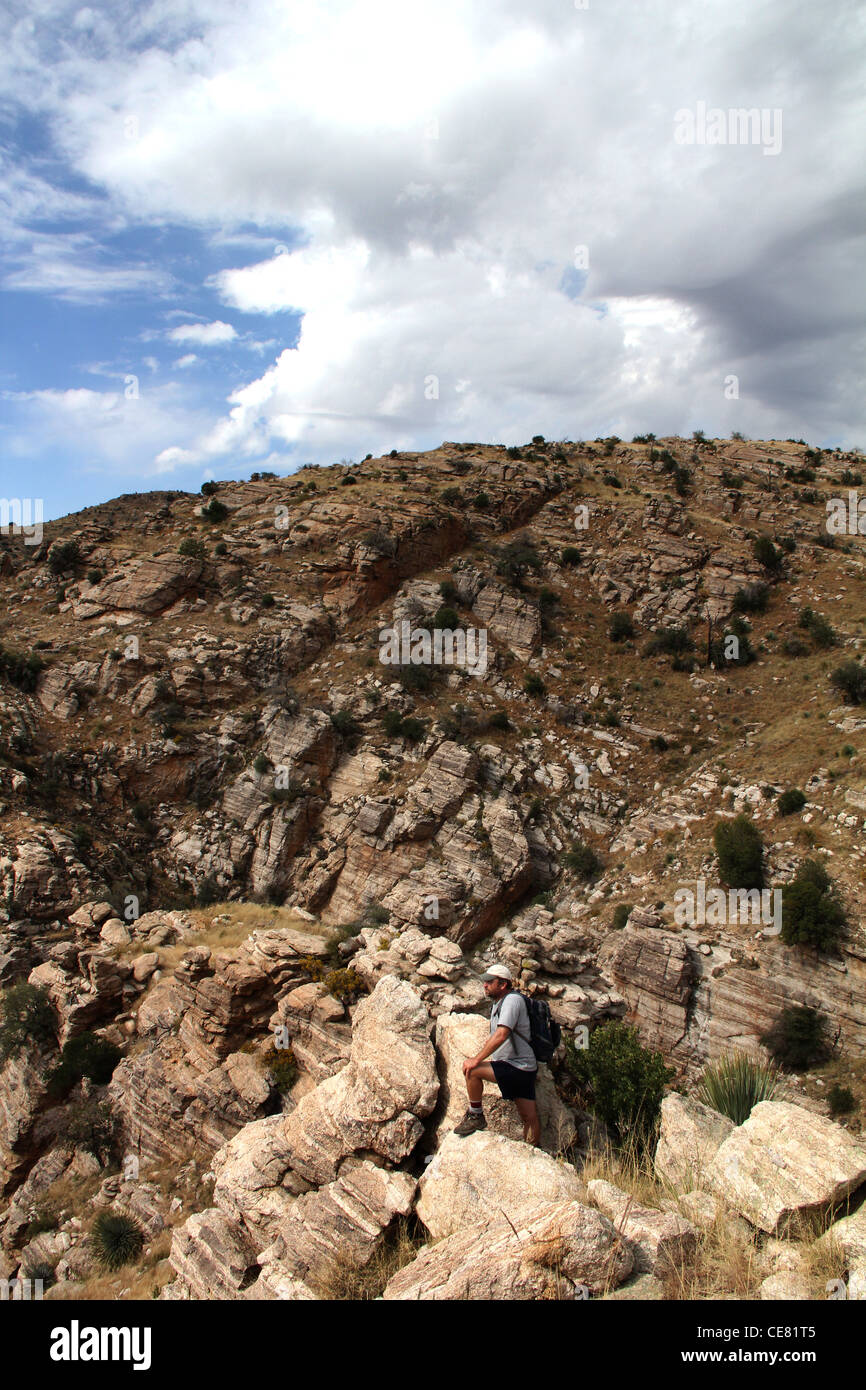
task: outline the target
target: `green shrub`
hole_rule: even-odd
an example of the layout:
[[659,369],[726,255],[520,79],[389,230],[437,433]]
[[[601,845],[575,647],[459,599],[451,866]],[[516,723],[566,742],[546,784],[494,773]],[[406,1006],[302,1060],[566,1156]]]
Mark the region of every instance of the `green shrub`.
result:
[[138,1259],[144,1246],[144,1233],[136,1222],[126,1214],[104,1210],[99,1212],[91,1228],[90,1239],[97,1261],[104,1270],[113,1271]]
[[675,1073],[666,1067],[661,1052],[652,1052],[641,1045],[636,1027],[617,1021],[602,1023],[592,1032],[587,1049],[578,1049],[571,1038],[566,1039],[565,1065],[577,1084],[583,1103],[612,1129],[618,1140],[623,1141],[627,1136],[638,1141],[650,1138],[657,1123],[665,1084]]
[[78,541],[74,539],[55,542],[50,548],[47,559],[48,566],[52,574],[57,575],[73,570],[80,561],[80,549]]
[[526,694],[532,697],[541,696],[545,694],[546,690],[546,685],[542,678],[536,673],[532,672],[527,677],[524,683],[523,689]]
[[408,692],[425,694],[429,692],[435,683],[437,671],[441,669],[429,665],[407,663],[398,665],[393,668],[395,678],[404,690]]
[[790,789],[781,793],[777,800],[779,815],[786,816],[800,811],[806,803],[806,797],[800,789]]
[[82,1078],[87,1077],[96,1085],[102,1085],[108,1082],[121,1057],[120,1051],[113,1043],[91,1032],[84,1032],[66,1041],[61,1051],[59,1061],[47,1076],[48,1095],[55,1100],[64,1097]]
[[505,711],[500,709],[491,714],[488,719],[487,724],[488,729],[493,729],[501,731],[509,731],[512,727],[509,717]]
[[561,554],[561,564],[565,566],[575,566],[579,564],[581,559],[581,553],[577,547],[569,546],[564,548]]
[[802,1006],[789,1006],[784,1008],[770,1029],[760,1037],[760,1042],[770,1053],[777,1065],[788,1071],[803,1071],[828,1059],[832,1050],[827,1035],[826,1019],[816,1009]]
[[402,717],[397,711],[389,710],[383,715],[382,722],[385,732],[390,737],[397,737],[401,735],[402,725]]
[[260,776],[266,774],[272,765],[271,759],[265,753],[259,753],[253,761],[253,767],[255,772]]
[[782,553],[778,551],[770,538],[764,535],[759,535],[753,543],[753,553],[759,564],[769,571],[774,572],[778,571],[782,563]]
[[360,727],[354,715],[349,710],[343,709],[330,714],[331,725],[342,738],[349,739],[356,737],[360,732]]
[[202,560],[206,558],[206,549],[204,541],[198,537],[186,537],[180,543],[178,547],[178,553],[186,557]]
[[686,628],[682,627],[660,629],[653,633],[643,650],[643,655],[665,655],[682,656],[694,650],[694,641]]
[[107,1162],[115,1146],[116,1122],[110,1106],[107,1102],[98,1100],[95,1096],[88,1096],[75,1101],[67,1107],[64,1125],[64,1136],[70,1143],[91,1153],[102,1162]]
[[261,597],[261,607],[267,609],[272,608],[275,604],[275,599],[273,594],[269,593],[264,593]]
[[208,504],[202,510],[201,514],[204,519],[210,523],[215,524],[223,521],[229,516],[229,508],[215,497],[212,497]]
[[618,642],[634,638],[634,624],[630,614],[622,610],[613,614],[609,626],[609,637],[611,641]]
[[604,866],[602,861],[591,846],[582,841],[574,841],[571,848],[564,857],[564,862],[567,868],[574,872],[578,877],[585,881],[591,881],[599,875]]
[[866,667],[862,666],[852,659],[843,663],[830,676],[831,684],[843,694],[846,703],[857,704],[866,702]]
[[817,614],[810,608],[805,607],[800,611],[798,625],[808,631],[816,645],[822,648],[834,646],[837,640],[835,632],[828,620],[821,615]]
[[447,606],[443,606],[436,613],[433,619],[433,627],[437,629],[442,629],[452,631],[458,628],[459,624],[459,616],[457,612],[453,607]]
[[483,490],[477,493],[473,500],[472,505],[479,510],[487,510],[490,505],[490,496]]
[[90,585],[98,585],[101,581],[103,577],[102,571],[97,568],[90,568],[87,573],[87,580]]
[[705,1067],[696,1091],[696,1097],[702,1103],[733,1121],[738,1126],[745,1122],[756,1103],[772,1099],[778,1087],[779,1079],[777,1069],[761,1062],[740,1051],[736,1051]]
[[614,930],[622,930],[625,926],[634,904],[628,903],[618,904],[614,912],[613,921],[612,925]]
[[462,494],[460,489],[455,486],[449,486],[441,493],[441,500],[447,505],[458,506],[462,501]]
[[214,548],[215,555],[220,556],[225,556],[228,552],[228,547],[225,541],[219,541]]
[[722,880],[729,888],[740,889],[762,888],[763,882],[763,843],[759,829],[747,815],[741,814],[732,819],[718,822],[714,832],[714,845],[718,858]]
[[831,1117],[835,1118],[850,1113],[855,1107],[855,1097],[850,1088],[841,1086],[837,1083],[832,1086],[828,1092],[827,1098],[830,1110]]
[[781,650],[786,656],[793,657],[801,657],[807,654],[809,649],[806,644],[800,639],[796,637],[790,637],[783,642]]
[[45,668],[46,662],[35,652],[26,655],[0,646],[0,675],[4,675],[10,682],[25,693],[31,693],[36,689],[39,675]]
[[519,537],[499,550],[496,563],[496,572],[514,586],[520,588],[524,578],[529,570],[539,572],[542,566],[542,560],[533,542],[526,537]]
[[0,998],[0,1064],[18,1054],[26,1046],[55,1042],[56,1020],[45,989],[21,981],[7,989]]
[[826,951],[836,945],[842,936],[846,920],[844,910],[836,894],[835,888],[823,864],[816,860],[806,859],[801,864],[794,879],[782,887],[782,923],[781,940],[790,945],[805,945]]
[[223,890],[213,875],[208,875],[196,888],[195,898],[197,906],[209,906],[223,899]]
[[403,718],[400,731],[403,738],[410,742],[418,742],[423,739],[426,733],[426,722],[413,716],[407,716]]
[[296,1057],[291,1047],[285,1048],[278,1048],[272,1043],[270,1048],[266,1051],[264,1060],[270,1082],[279,1095],[285,1095],[294,1086],[299,1074],[299,1069]]
[[762,582],[755,582],[740,588],[735,593],[732,606],[735,612],[764,612],[767,608],[770,592],[770,586]]
[[459,600],[458,588],[452,579],[446,579],[439,584],[439,592],[445,604],[453,607]]
[[218,489],[218,485],[214,480],[209,480],[202,483],[200,491],[201,491],[202,495],[209,497],[215,494]]

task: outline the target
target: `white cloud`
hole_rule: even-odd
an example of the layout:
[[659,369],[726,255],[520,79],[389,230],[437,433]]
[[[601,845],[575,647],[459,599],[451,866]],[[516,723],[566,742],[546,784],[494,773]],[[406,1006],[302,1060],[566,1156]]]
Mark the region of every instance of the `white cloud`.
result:
[[179,325],[168,332],[167,337],[171,340],[177,342],[190,342],[202,346],[211,346],[224,344],[232,341],[238,336],[234,326],[218,320],[207,324],[188,323]]
[[[221,245],[261,256],[211,279],[224,304],[240,313],[303,314],[298,345],[230,394],[225,417],[160,440],[159,465],[236,456],[245,460],[290,444],[318,460],[395,446],[423,447],[444,437],[499,438],[705,429],[856,438],[865,423],[852,360],[863,315],[858,295],[859,69],[866,19],[853,0],[827,8],[747,0],[606,0],[582,12],[564,0],[493,0],[476,8],[458,0],[334,0],[304,8],[263,0],[240,7],[222,0],[161,1],[99,18],[100,55],[91,50],[98,19],[89,13],[43,76],[37,38],[18,26],[4,58],[36,105],[50,113],[70,161],[108,193],[115,217],[195,225]],[[785,145],[773,160],[754,147],[680,146],[674,139],[674,113],[698,103],[783,109]],[[256,345],[220,321],[178,324],[168,335],[175,343]],[[579,298],[562,291],[578,247],[588,248],[587,283]],[[725,400],[725,377],[740,376],[740,400]],[[57,24],[62,5],[40,0],[36,9]]]
[[175,360],[174,367],[181,369],[185,369],[193,365],[200,360],[195,353],[189,353]]

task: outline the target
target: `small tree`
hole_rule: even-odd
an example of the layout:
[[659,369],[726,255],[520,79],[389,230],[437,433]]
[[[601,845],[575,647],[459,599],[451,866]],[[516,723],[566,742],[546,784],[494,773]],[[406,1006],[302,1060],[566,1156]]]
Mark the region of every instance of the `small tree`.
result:
[[731,820],[724,820],[717,823],[714,833],[714,845],[719,862],[722,879],[730,888],[741,889],[761,888],[763,884],[763,844],[760,832],[752,820],[744,813]]
[[855,704],[866,703],[866,669],[853,659],[843,663],[832,674],[830,678],[832,685],[842,693],[847,703]]
[[618,611],[612,615],[609,628],[609,637],[614,643],[634,638],[634,625],[631,615],[624,611]]
[[802,1006],[789,1006],[784,1008],[770,1029],[760,1037],[761,1044],[766,1047],[777,1064],[787,1071],[803,1071],[828,1059],[832,1050],[827,1034],[826,1020],[816,1009]]
[[602,1023],[593,1031],[587,1049],[578,1049],[570,1038],[566,1042],[565,1064],[577,1084],[585,1104],[612,1129],[620,1143],[627,1138],[641,1141],[651,1137],[658,1118],[665,1084],[675,1073],[665,1065],[662,1053],[643,1048],[635,1027],[618,1021]]
[[119,1049],[109,1041],[91,1032],[84,1032],[67,1041],[63,1046],[58,1063],[48,1076],[48,1093],[54,1099],[63,1098],[84,1076],[98,1086],[108,1082],[121,1056]]
[[579,840],[573,842],[571,850],[565,855],[564,860],[566,867],[576,873],[578,877],[585,881],[590,881],[598,876],[604,867],[602,861],[593,849],[584,842]]
[[53,1042],[55,1037],[55,1017],[45,990],[21,981],[7,990],[0,998],[0,1064],[18,1054],[25,1046]]
[[753,552],[756,560],[768,571],[777,572],[781,566],[783,555],[775,546],[770,538],[764,535],[759,535],[755,540],[753,546]]
[[838,899],[835,888],[823,864],[816,860],[806,859],[799,867],[794,880],[782,888],[782,924],[781,939],[788,945],[806,945],[821,950],[827,950],[835,946],[841,938],[846,921],[844,909]]

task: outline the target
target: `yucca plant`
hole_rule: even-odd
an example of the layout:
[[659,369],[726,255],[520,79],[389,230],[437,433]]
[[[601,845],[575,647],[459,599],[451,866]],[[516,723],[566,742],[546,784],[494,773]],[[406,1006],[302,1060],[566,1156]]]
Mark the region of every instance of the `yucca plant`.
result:
[[98,1214],[91,1230],[91,1240],[97,1260],[104,1269],[115,1270],[137,1258],[140,1254],[144,1244],[144,1233],[133,1219],[123,1214],[105,1210]]
[[705,1068],[696,1092],[697,1100],[731,1119],[735,1125],[740,1125],[748,1118],[754,1105],[763,1100],[771,1100],[777,1089],[780,1074],[773,1065],[760,1062],[743,1052],[737,1051],[722,1057],[719,1061]]

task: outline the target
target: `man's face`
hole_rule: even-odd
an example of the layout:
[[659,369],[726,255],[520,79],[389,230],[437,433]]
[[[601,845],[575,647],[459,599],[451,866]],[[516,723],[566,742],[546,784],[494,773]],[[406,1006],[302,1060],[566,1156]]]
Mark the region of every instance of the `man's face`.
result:
[[483,982],[485,994],[489,999],[496,1000],[508,991],[509,986],[507,982],[501,979],[496,978],[492,980]]

